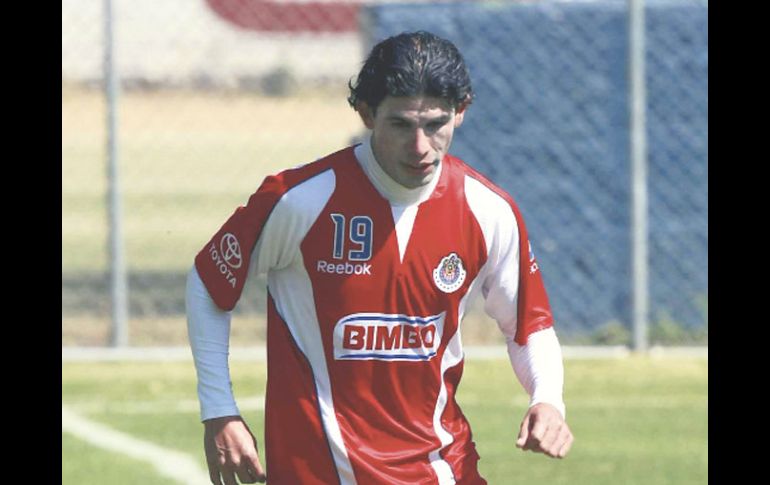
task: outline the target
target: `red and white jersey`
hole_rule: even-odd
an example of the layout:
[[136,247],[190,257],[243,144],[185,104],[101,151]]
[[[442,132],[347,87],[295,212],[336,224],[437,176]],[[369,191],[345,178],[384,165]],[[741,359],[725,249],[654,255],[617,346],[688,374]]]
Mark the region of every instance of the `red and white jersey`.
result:
[[358,161],[353,146],[314,162],[267,178],[245,206],[238,208],[195,258],[196,269],[217,306],[230,311],[238,302],[248,274],[268,273],[268,373],[265,424],[265,454],[270,484],[409,484],[486,483],[477,472],[478,457],[468,423],[454,397],[464,367],[460,323],[473,295],[480,293],[485,296],[485,309],[507,336],[524,346],[530,334],[552,326],[552,317],[542,279],[530,247],[524,222],[511,197],[456,157],[447,154],[428,194],[415,204],[398,205],[383,197]]

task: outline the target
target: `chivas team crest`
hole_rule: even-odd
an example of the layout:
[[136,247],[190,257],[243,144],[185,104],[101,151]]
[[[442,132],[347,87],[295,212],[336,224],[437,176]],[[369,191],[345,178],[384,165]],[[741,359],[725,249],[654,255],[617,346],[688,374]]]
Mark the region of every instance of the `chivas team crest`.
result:
[[462,261],[456,253],[452,253],[442,259],[438,266],[433,271],[433,275],[434,281],[439,289],[446,293],[452,293],[461,287],[466,277],[466,272],[463,267]]

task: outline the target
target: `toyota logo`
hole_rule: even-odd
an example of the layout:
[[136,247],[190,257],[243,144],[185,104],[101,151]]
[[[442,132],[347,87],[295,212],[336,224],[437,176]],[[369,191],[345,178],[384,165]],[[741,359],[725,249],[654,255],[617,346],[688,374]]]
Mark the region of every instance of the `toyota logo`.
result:
[[225,262],[234,269],[240,268],[242,264],[242,257],[240,245],[236,237],[230,233],[226,233],[223,237],[220,244],[220,248],[222,256]]

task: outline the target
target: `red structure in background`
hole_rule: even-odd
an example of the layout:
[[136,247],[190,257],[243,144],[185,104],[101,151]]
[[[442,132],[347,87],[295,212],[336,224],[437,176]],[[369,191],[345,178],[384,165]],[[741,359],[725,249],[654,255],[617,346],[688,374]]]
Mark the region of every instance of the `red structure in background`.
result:
[[206,0],[207,5],[218,15],[233,24],[243,29],[270,32],[330,32],[337,33],[358,31],[358,14],[360,6],[360,1],[335,1],[327,2],[294,0],[282,2],[273,0]]

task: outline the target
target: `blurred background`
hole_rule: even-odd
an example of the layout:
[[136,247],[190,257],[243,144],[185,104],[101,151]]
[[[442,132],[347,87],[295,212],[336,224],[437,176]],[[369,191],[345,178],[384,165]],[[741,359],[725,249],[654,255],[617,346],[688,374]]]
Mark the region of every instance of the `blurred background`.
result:
[[[643,54],[646,116],[646,173],[640,179],[646,191],[645,271],[634,270],[633,166],[632,162],[630,9],[627,1],[479,1],[289,0],[62,0],[62,346],[68,347],[185,345],[184,283],[195,254],[237,207],[244,204],[266,175],[318,158],[359,140],[364,128],[346,101],[347,88],[374,43],[401,31],[425,29],[452,40],[469,64],[476,97],[463,126],[456,134],[452,151],[510,192],[522,210],[543,273],[562,342],[575,345],[634,345],[635,288],[641,287],[648,345],[708,345],[708,1],[648,0],[644,8]],[[264,279],[250,281],[235,313],[234,345],[258,344],[264,340]],[[463,326],[467,344],[499,344],[503,338],[476,305]]]
[[[566,417],[577,440],[568,458],[559,461],[514,449],[513,441],[529,401],[510,368],[501,334],[477,303],[463,322],[464,378],[456,398],[473,427],[481,474],[492,484],[541,483],[572,485],[700,485],[708,481],[708,1],[687,0],[473,1],[297,0],[62,0],[62,483],[70,485],[209,484],[201,439],[195,372],[187,342],[184,302],[185,278],[196,254],[238,206],[244,204],[266,175],[316,159],[358,141],[365,131],[347,102],[348,88],[374,43],[403,31],[427,29],[456,43],[468,62],[476,96],[451,150],[508,191],[522,210],[547,288],[564,352]],[[264,451],[265,329],[265,279],[250,280],[233,318],[229,369],[238,406]]]

